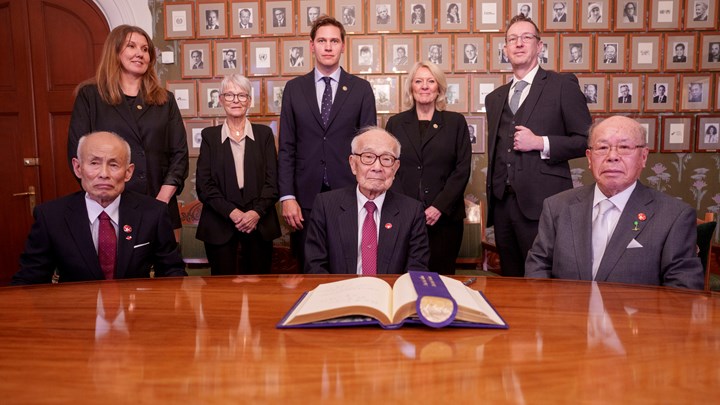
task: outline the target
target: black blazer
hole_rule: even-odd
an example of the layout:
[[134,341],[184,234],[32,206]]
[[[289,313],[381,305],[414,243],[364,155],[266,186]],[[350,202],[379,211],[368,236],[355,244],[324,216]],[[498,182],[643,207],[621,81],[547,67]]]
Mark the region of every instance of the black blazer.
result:
[[327,172],[331,188],[336,189],[356,184],[356,180],[350,169],[348,158],[351,153],[351,141],[361,127],[377,124],[377,119],[374,94],[369,82],[342,71],[330,113],[328,128],[323,127],[317,100],[314,76],[315,69],[307,74],[288,81],[283,93],[280,121],[279,148],[279,175],[278,180],[280,197],[293,194],[302,208],[307,209],[311,208],[316,195],[321,189],[323,177],[323,165],[327,167]]
[[[197,163],[196,188],[199,199],[203,205],[196,236],[200,240],[214,244],[225,244],[237,230],[228,215],[236,208],[245,211],[254,210],[261,216],[256,228],[264,239],[269,241],[281,236],[280,227],[275,205],[278,199],[277,184],[277,161],[274,137],[270,128],[264,125],[252,124],[252,128],[255,139],[245,138],[244,171],[244,187],[241,193],[237,187],[237,178],[229,140],[221,144],[221,131],[222,125],[206,128],[202,132],[202,142]],[[242,201],[233,202],[229,198],[230,191],[242,194]]]
[[471,148],[467,123],[463,115],[453,112],[436,110],[424,138],[421,143],[419,132],[419,122],[415,108],[390,117],[385,129],[391,133],[400,141],[401,147],[400,166],[392,187],[396,191],[401,192],[422,202],[425,207],[434,206],[450,219],[459,220],[465,219],[464,192],[470,175],[471,157]]
[[[12,284],[26,284],[49,283],[56,268],[61,282],[101,280],[105,279],[91,235],[84,190],[64,197],[37,206],[34,211],[35,220],[28,237],[25,249],[20,258],[20,270],[13,276]],[[126,190],[122,195],[119,207],[119,229],[116,273],[114,278],[147,278],[153,265],[156,276],[186,276],[184,263],[180,255],[168,213],[167,205],[151,197]]]
[[[580,89],[576,76],[572,74],[561,74],[539,68],[528,94],[515,117],[515,125],[526,126],[539,136],[547,136],[550,144],[550,159],[541,159],[538,151],[523,153],[518,152],[514,169],[514,188],[518,204],[524,216],[533,220],[539,220],[543,202],[547,197],[572,187],[572,183],[568,160],[584,156],[587,146],[588,130],[591,124],[591,118],[584,95]],[[488,214],[488,226],[493,225],[494,200],[493,196],[492,183],[496,144],[502,111],[507,102],[511,82],[496,89],[486,97],[487,116],[489,133],[488,144],[489,157],[487,178]]]
[[[162,105],[148,105],[138,96],[139,118],[135,118],[135,114],[125,102],[115,106],[107,104],[101,99],[96,85],[86,85],[78,92],[73,109],[68,136],[67,157],[72,171],[72,158],[76,156],[78,141],[82,136],[95,131],[109,131],[118,134],[131,145],[131,162],[135,164],[134,174],[126,185],[127,189],[154,197],[158,194],[162,185],[177,186],[176,196],[180,194],[184,186],[184,182],[188,174],[188,152],[186,134],[182,118],[173,94],[168,91],[168,101]],[[169,204],[173,220],[178,220],[176,199],[174,197]]]

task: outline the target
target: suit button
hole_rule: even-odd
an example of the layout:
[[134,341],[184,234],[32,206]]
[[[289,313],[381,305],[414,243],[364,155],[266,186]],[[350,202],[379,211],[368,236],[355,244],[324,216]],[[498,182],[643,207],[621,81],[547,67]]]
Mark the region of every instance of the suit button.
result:
[[417,170],[421,170],[422,168],[422,166],[417,166]]
[[326,137],[323,137],[324,142],[326,139]]
[[509,167],[512,165],[508,163],[506,166]]
[[508,148],[507,151],[509,153],[513,150],[510,148]]

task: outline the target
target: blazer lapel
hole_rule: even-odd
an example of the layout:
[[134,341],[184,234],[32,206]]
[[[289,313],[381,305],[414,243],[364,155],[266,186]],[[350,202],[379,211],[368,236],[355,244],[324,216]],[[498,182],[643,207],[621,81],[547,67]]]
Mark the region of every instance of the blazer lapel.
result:
[[518,111],[520,115],[516,121],[521,125],[526,125],[532,113],[535,109],[535,105],[538,103],[547,81],[547,72],[541,68],[539,68],[531,86],[528,94]]
[[594,192],[594,187],[587,187],[586,192],[578,198],[569,210],[571,218],[572,234],[574,242],[576,262],[576,267],[578,271],[578,278],[581,280],[592,280],[592,227],[587,225],[592,223],[592,204]]
[[[352,83],[350,79],[348,74],[341,68],[340,80],[338,86],[332,105],[329,119],[328,124],[328,128],[331,126],[333,121],[339,114],[352,89]],[[317,101],[314,102],[317,104]]]
[[377,259],[377,274],[391,274],[390,267],[395,250],[395,246],[397,242],[398,234],[401,224],[393,222],[400,213],[400,209],[393,197],[393,193],[388,191],[383,204],[379,226],[378,250]]
[[85,192],[78,192],[66,209],[65,217],[67,228],[77,247],[77,251],[81,254],[86,264],[85,268],[89,269],[92,278],[101,280],[105,278],[104,274],[101,269],[89,226],[83,226],[83,224],[89,225],[89,220],[85,200]]
[[137,236],[141,225],[142,211],[138,207],[137,201],[133,199],[131,193],[123,193],[121,199],[119,209],[119,224],[117,260],[116,274],[116,278],[124,278],[131,262],[134,251],[134,246],[139,243],[148,242],[138,240]]
[[316,85],[314,79],[314,74],[315,70],[313,68],[309,73],[302,77],[301,82],[301,91],[304,93],[306,102],[307,102],[318,124],[322,127],[322,122],[321,113],[318,104],[316,92]]
[[435,110],[434,114],[429,127],[422,141],[423,147],[436,135],[441,131],[444,125],[443,117],[443,113],[441,111]]
[[421,156],[421,147],[422,149],[421,139],[419,133],[419,122],[415,109],[413,108],[406,113],[405,119],[402,123],[401,127],[401,131],[403,131],[405,136],[409,139],[414,151],[418,158],[422,157]]
[[257,178],[265,173],[261,170],[257,169],[258,164],[256,160],[260,153],[257,142],[249,138],[245,138],[245,148],[243,170],[244,179],[243,196],[243,201],[246,202],[254,200],[258,196],[256,192],[258,189],[257,183],[259,179]]
[[[356,274],[357,270],[358,256],[358,223],[357,202],[355,194],[355,188],[348,188],[349,192],[343,196],[340,206],[340,214],[338,220],[341,232],[339,232],[340,241],[344,255],[346,274]],[[327,237],[334,237],[329,235]]]

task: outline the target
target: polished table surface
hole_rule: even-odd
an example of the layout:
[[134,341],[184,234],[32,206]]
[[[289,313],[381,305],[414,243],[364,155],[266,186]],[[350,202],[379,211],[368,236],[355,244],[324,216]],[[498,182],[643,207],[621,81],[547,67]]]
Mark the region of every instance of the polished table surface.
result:
[[284,276],[200,277],[0,288],[0,403],[188,403],[351,403],[377,401],[396,403],[482,402],[487,403],[711,403],[720,399],[720,295],[674,289],[569,281],[479,277],[473,287],[483,291],[511,327],[507,330],[462,329],[407,326],[398,330],[383,330],[378,327],[280,330],[274,326],[303,292],[338,276]]

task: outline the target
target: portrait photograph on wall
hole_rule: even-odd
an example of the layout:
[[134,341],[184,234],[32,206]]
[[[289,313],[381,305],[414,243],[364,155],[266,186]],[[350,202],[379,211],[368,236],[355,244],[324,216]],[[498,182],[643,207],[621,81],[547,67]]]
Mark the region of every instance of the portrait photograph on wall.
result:
[[593,52],[592,48],[591,35],[587,34],[581,35],[561,35],[559,51],[561,63],[561,71],[574,72],[589,72],[591,69],[591,61]]
[[655,72],[659,71],[661,58],[660,53],[660,35],[648,34],[631,35],[630,54],[630,64],[629,71],[646,71]]
[[365,15],[363,5],[363,0],[335,0],[330,2],[334,5],[333,16],[343,24],[347,34],[361,34],[365,33]]
[[210,45],[210,41],[181,41],[182,75],[183,78],[207,78],[212,77],[212,68],[213,60]]
[[397,76],[368,76],[367,79],[370,84],[374,94],[376,106],[376,110],[378,114],[392,113],[393,114],[400,112],[400,88]]
[[606,75],[595,75],[585,74],[583,75],[577,75],[580,88],[584,95],[588,109],[592,112],[605,112],[607,103],[606,98]]
[[184,120],[185,125],[189,157],[195,157],[199,156],[200,148],[202,141],[201,133],[203,129],[214,126],[214,119],[193,119],[191,120]]
[[720,34],[712,33],[701,33],[700,50],[700,69],[703,70],[714,70],[712,71],[720,70]]
[[471,112],[486,112],[485,101],[488,94],[504,84],[504,76],[500,74],[494,75],[471,75]]
[[225,2],[211,1],[213,2],[197,2],[197,38],[218,38],[227,37],[226,4]]
[[310,50],[310,45],[308,39],[292,38],[281,38],[281,58],[282,62],[281,73],[283,75],[298,75],[305,74],[313,68],[314,62],[314,58]]
[[261,10],[259,6],[259,2],[237,1],[231,1],[230,16],[228,20],[228,24],[230,28],[230,37],[246,37],[260,34],[261,22]]
[[465,113],[469,112],[469,80],[468,75],[454,75],[446,75],[447,86],[446,93],[447,110],[461,113]]
[[260,115],[263,113],[264,93],[261,89],[262,89],[262,79],[258,78],[249,78],[251,86],[251,102],[250,107],[248,111],[248,115]]
[[215,76],[223,76],[235,73],[244,75],[244,55],[244,41],[230,40],[219,40],[215,42],[214,65]]
[[309,34],[315,20],[321,15],[329,15],[327,0],[302,0],[298,1],[299,7],[298,23],[299,27],[299,34]]
[[412,67],[417,58],[416,37],[407,35],[383,35],[385,53],[384,64],[384,73],[407,73]]
[[557,34],[544,34],[541,40],[543,45],[541,50],[538,54],[538,60],[539,64],[543,69],[548,70],[552,70],[557,71],[557,44],[558,40],[557,38]]
[[486,40],[485,36],[477,35],[455,35],[455,72],[465,72],[484,71],[486,68],[486,48]]
[[595,70],[606,72],[619,72],[626,71],[625,59],[627,37],[624,35],[603,35],[599,34],[596,36],[595,57]]
[[354,74],[373,73],[378,73],[382,72],[382,36],[364,36],[362,37],[352,37],[346,38],[346,52],[351,59],[349,71]]
[[693,137],[692,128],[692,124],[693,118],[689,116],[674,116],[670,117],[661,117],[662,121],[662,137],[661,152],[672,152],[676,153],[685,152],[691,152],[692,148],[691,141]]
[[639,112],[640,100],[643,96],[641,88],[641,76],[637,75],[627,75],[617,76],[613,75],[610,81],[610,111],[615,112]]
[[489,54],[488,58],[490,62],[490,72],[510,72],[512,69],[505,50],[505,34],[491,34],[490,39],[488,53]]
[[646,23],[645,12],[645,0],[615,0],[615,31],[641,31],[645,30]]
[[526,17],[531,18],[540,27],[540,16],[543,14],[539,7],[540,1],[538,0],[510,0],[507,20],[509,21],[512,17],[517,15],[522,14]]
[[658,120],[656,116],[646,116],[642,115],[633,117],[645,130],[646,134],[646,144],[650,152],[657,152],[658,150],[657,136]]
[[199,116],[204,117],[210,117],[223,116],[225,115],[225,111],[220,102],[221,95],[220,80],[202,80],[198,82],[198,96]]
[[610,29],[610,0],[581,0],[578,12],[579,28],[580,31],[606,31]]
[[402,31],[407,33],[418,32],[434,32],[434,28],[435,14],[432,0],[406,0],[404,3],[404,10],[402,22]]
[[368,33],[398,33],[400,25],[400,17],[399,0],[368,0],[366,12],[368,20]]
[[567,31],[575,28],[575,8],[577,3],[575,1],[565,0],[546,0],[544,4],[545,5],[544,20],[544,31]]
[[676,75],[660,74],[662,75],[649,75],[646,77],[645,90],[645,111],[660,112],[670,112],[675,111],[676,105]]
[[701,116],[697,117],[697,138],[695,143],[697,152],[717,152],[720,148],[720,115],[713,115],[711,116]]
[[697,36],[695,34],[687,35],[666,34],[665,39],[665,48],[664,69],[667,71],[693,71],[695,64]]
[[707,29],[709,30],[718,28],[718,0],[685,0],[685,27],[689,29]]
[[470,26],[470,10],[468,6],[468,0],[439,0],[438,23],[438,32],[458,32],[467,31]]
[[485,153],[485,146],[487,142],[486,135],[486,118],[483,114],[482,116],[464,116],[468,125],[468,131],[470,139],[471,149],[473,154],[480,154]]
[[683,75],[680,80],[679,94],[680,98],[680,111],[710,111],[712,95],[712,87],[711,80],[712,76],[708,75]]
[[504,0],[474,0],[474,32],[499,32],[505,30],[506,13]]
[[166,3],[163,4],[163,15],[165,16],[164,33],[165,40],[182,39],[187,39],[194,38],[194,3],[188,2]]
[[282,104],[282,98],[285,86],[290,79],[278,79],[266,79],[265,81],[266,89],[265,87],[266,94],[265,113],[279,116]]
[[264,33],[271,35],[293,35],[295,32],[294,17],[295,15],[294,2],[287,0],[265,0],[265,16],[264,20],[265,26]]
[[445,72],[450,71],[452,64],[452,59],[450,35],[439,35],[425,36],[420,36],[420,55],[418,59],[431,62],[437,65]]
[[181,117],[193,117],[197,116],[196,82],[193,80],[176,80],[174,81],[170,80],[166,82],[166,89],[173,93],[176,102],[181,113]]

